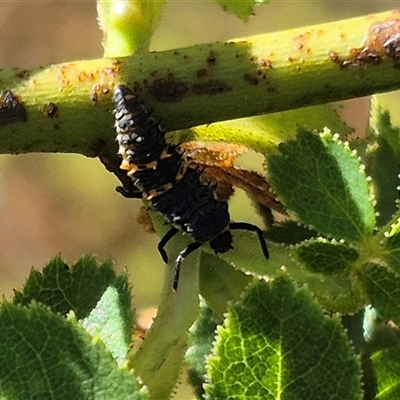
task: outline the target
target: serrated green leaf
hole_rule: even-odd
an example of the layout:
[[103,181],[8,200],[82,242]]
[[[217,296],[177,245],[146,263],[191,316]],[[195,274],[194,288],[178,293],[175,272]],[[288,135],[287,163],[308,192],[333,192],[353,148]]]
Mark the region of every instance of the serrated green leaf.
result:
[[366,156],[366,167],[368,175],[371,176],[376,200],[376,209],[378,213],[377,220],[379,226],[386,224],[397,210],[396,201],[399,197],[399,192],[397,188],[399,184],[399,180],[398,175],[400,171],[400,154],[396,154],[385,138],[379,136],[375,144],[369,147]]
[[319,136],[305,130],[299,130],[297,141],[290,141],[279,146],[279,154],[270,155],[267,159],[269,175],[269,180],[281,201],[291,210],[297,214],[301,222],[312,227],[322,234],[339,239],[347,239],[351,241],[360,241],[366,236],[371,235],[375,222],[374,208],[370,197],[368,184],[364,173],[357,159],[348,148],[339,142],[327,131]]
[[329,312],[337,312],[343,315],[351,314],[357,312],[367,305],[367,299],[365,294],[361,289],[359,283],[353,279],[349,279],[349,277],[339,275],[334,278],[326,281],[321,279],[319,285],[316,277],[311,281],[310,288],[315,295],[317,301],[323,308]]
[[206,373],[206,358],[210,353],[212,349],[212,345],[217,325],[222,323],[222,321],[207,305],[203,300],[200,304],[200,313],[194,325],[190,328],[189,337],[189,346],[185,354],[185,359],[189,367],[188,374],[188,382],[192,387],[197,398],[199,399],[203,399],[204,392],[203,385]]
[[255,5],[269,2],[269,0],[243,0],[239,1],[223,0],[214,0],[222,7],[224,11],[230,12],[235,14],[239,18],[245,21],[247,21],[250,16],[254,14],[253,9]]
[[127,357],[130,349],[132,328],[132,320],[127,313],[131,314],[130,304],[121,304],[121,298],[120,293],[117,288],[113,286],[109,286],[106,290],[96,306],[86,318],[82,320],[82,324],[86,331],[94,337],[99,337],[117,361],[119,366],[123,366],[128,362]]
[[378,213],[377,221],[380,226],[388,222],[396,210],[395,200],[399,198],[399,192],[397,188],[399,183],[398,175],[400,171],[400,136],[399,129],[392,125],[390,115],[388,111],[382,109],[380,102],[380,96],[376,95],[371,98],[370,125],[372,132],[370,140],[372,144],[368,146],[365,156],[367,173],[372,179],[376,200],[376,209]]
[[116,281],[117,277],[113,268],[113,263],[109,260],[105,261],[102,265],[99,265],[93,256],[84,256],[75,263],[71,268],[59,257],[54,258],[41,272],[32,270],[22,291],[15,293],[14,303],[27,306],[33,300],[49,307],[54,311],[63,314],[68,314],[72,309],[79,319],[86,317],[94,308],[108,286],[113,285]]
[[400,132],[399,128],[393,126],[391,122],[391,118],[389,113],[387,110],[383,110],[380,103],[379,94],[371,97],[370,122],[370,126],[374,133],[376,137],[384,139],[390,146],[395,154],[400,155],[400,146],[399,142],[400,136]]
[[1,334],[0,349],[0,395],[7,399],[22,400],[30,399],[34,400],[51,399],[69,400],[100,399],[106,400],[129,399],[139,400],[147,398],[134,376],[125,369],[119,369],[116,362],[100,341],[94,342],[90,336],[80,327],[76,320],[64,318],[37,304],[33,304],[28,308],[6,303],[0,307],[0,330]]
[[394,224],[391,228],[390,236],[385,240],[384,245],[384,250],[382,255],[384,259],[388,265],[395,273],[400,274],[400,220],[398,220],[396,224]]
[[46,305],[54,311],[66,315],[72,310],[78,319],[83,319],[83,324],[90,334],[101,339],[121,365],[125,363],[129,349],[134,316],[131,309],[131,295],[126,274],[116,276],[112,262],[108,260],[100,266],[93,256],[84,256],[70,268],[60,257],[56,257],[44,268],[42,273],[32,270],[23,290],[15,293],[14,304],[28,306],[34,301]]
[[360,277],[366,293],[369,298],[371,304],[378,312],[382,318],[395,321],[397,324],[400,323],[400,275],[384,267],[375,264],[371,264],[364,268]]
[[354,249],[340,243],[335,243],[329,242],[323,238],[307,240],[296,247],[296,253],[300,261],[311,271],[328,275],[333,274],[346,272],[350,271],[355,262],[359,256],[358,252]]
[[368,346],[371,354],[375,353],[388,348],[396,346],[400,346],[400,340],[398,327],[393,324],[394,323],[383,321],[375,311],[375,324],[369,332],[369,336],[367,336]]
[[[367,339],[364,350],[361,354],[363,366],[363,386],[365,399],[378,399],[385,398],[385,391],[389,395],[394,395],[387,399],[394,399],[398,397],[395,394],[398,378],[398,372],[396,375],[396,380],[391,379],[391,382],[388,382],[387,377],[391,375],[394,378],[386,364],[388,362],[388,367],[391,363],[387,358],[388,354],[394,350],[394,359],[398,358],[398,351],[400,343],[398,328],[394,326],[390,326],[379,317],[377,317],[377,313],[372,311],[372,323],[369,323],[369,330],[366,337]],[[392,382],[395,392],[391,392]],[[384,397],[377,397],[378,392]]]
[[[235,247],[233,250],[217,256],[221,258],[246,273],[250,273],[257,276],[267,276],[272,278],[281,276],[283,270],[296,282],[300,285],[306,284],[311,292],[316,296],[318,300],[325,309],[334,312],[339,312],[344,314],[353,313],[366,305],[367,300],[355,277],[344,274],[325,275],[307,270],[301,263],[297,261],[294,253],[294,249],[268,242],[268,246],[270,254],[270,258],[266,260],[260,250],[256,239],[247,232],[242,232],[236,231],[234,234],[234,243],[240,243],[240,247]],[[210,301],[209,294],[206,301]],[[214,304],[211,300],[210,304]]]
[[[308,271],[301,263],[297,262],[291,250],[283,246],[268,242],[270,257],[267,261],[261,252],[257,238],[252,233],[237,230],[233,233],[235,249],[217,256],[243,272],[258,276],[266,276],[273,278],[281,276],[283,270],[296,282],[301,285],[306,284],[310,290],[327,310],[334,312],[348,313],[355,312],[366,305],[366,300],[354,281],[347,274],[323,275]],[[201,276],[205,278],[202,282],[202,294],[217,314],[224,307],[227,296],[230,292],[231,286],[227,280],[232,272],[228,266],[221,267],[221,272],[217,271],[220,265],[217,261],[216,264],[202,265]],[[222,275],[217,277],[213,274]],[[239,279],[238,275],[234,280]]]
[[289,220],[274,225],[268,229],[268,230],[265,234],[266,238],[274,242],[289,245],[293,245],[301,242],[307,239],[318,236],[318,232],[312,230],[299,224],[295,221]]
[[377,394],[376,398],[380,400],[391,400],[400,398],[400,381],[399,377],[400,367],[400,346],[396,345],[381,351],[377,352],[371,356],[371,358],[374,369],[377,385]]
[[232,307],[225,321],[225,327],[219,329],[215,350],[215,355],[209,358],[208,374],[210,383],[205,387],[207,399],[273,399],[284,398],[288,400],[311,399],[315,400],[338,399],[360,399],[360,370],[359,361],[352,351],[347,338],[337,318],[327,318],[304,290],[296,290],[287,278],[280,278],[268,284],[259,282],[252,285],[241,302]]

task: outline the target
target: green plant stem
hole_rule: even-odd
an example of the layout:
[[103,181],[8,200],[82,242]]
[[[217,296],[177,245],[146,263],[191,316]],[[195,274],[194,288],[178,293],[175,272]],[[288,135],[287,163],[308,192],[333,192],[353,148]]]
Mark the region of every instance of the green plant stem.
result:
[[[165,277],[161,296],[156,317],[153,324],[139,350],[133,355],[129,365],[142,380],[148,388],[152,398],[159,400],[169,399],[181,372],[184,354],[187,347],[188,335],[188,330],[198,316],[199,308],[199,263],[200,251],[192,254],[182,263],[179,285],[177,292],[172,291],[172,277],[174,265],[174,259],[170,257],[170,263],[165,268]],[[178,254],[188,243],[188,238],[179,234],[168,244],[167,249],[168,254]],[[164,219],[158,214],[153,214],[156,232],[161,236],[166,233],[167,228],[164,223]]]
[[165,0],[127,0],[123,1],[115,0],[97,0],[97,7],[100,26],[104,33],[103,44],[105,51],[105,57],[124,56],[133,54],[141,50],[147,49],[155,28],[159,20],[161,12],[165,4]]
[[[171,131],[209,123],[276,112],[398,89],[400,82],[399,66],[400,56],[390,44],[400,32],[400,11],[390,11],[385,13],[247,38],[221,43],[202,44],[183,49],[136,55],[131,57],[73,62],[30,71],[4,70],[0,72],[1,88],[16,91],[27,110],[28,121],[24,123],[5,123],[0,114],[0,153],[39,152],[72,152],[92,156],[98,155],[113,142],[111,91],[116,84],[123,83],[135,88],[149,107],[154,108],[156,117],[162,117],[164,125]],[[48,102],[54,102],[59,108],[57,116],[47,116]]]

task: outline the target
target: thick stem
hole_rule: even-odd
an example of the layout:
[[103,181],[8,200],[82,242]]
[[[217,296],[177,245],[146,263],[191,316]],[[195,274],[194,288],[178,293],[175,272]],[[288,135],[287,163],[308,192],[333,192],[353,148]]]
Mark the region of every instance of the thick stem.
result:
[[400,10],[385,13],[325,24],[220,43],[205,44],[183,49],[137,55],[125,58],[73,62],[30,71],[4,70],[0,72],[1,87],[17,93],[27,112],[27,122],[13,122],[4,111],[4,100],[0,107],[0,153],[37,152],[73,152],[95,157],[113,142],[111,91],[116,84],[125,83],[136,89],[149,107],[154,107],[156,117],[162,117],[164,124],[170,131],[213,122],[270,113],[398,89],[400,82],[399,68],[400,64]]

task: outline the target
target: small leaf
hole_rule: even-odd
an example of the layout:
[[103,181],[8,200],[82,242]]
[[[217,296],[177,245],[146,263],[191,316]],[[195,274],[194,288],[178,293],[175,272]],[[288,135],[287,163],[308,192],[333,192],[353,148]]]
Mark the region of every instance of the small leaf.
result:
[[296,290],[287,278],[280,278],[268,284],[259,282],[252,285],[241,302],[234,305],[228,314],[224,328],[219,329],[213,356],[209,358],[208,374],[210,383],[205,387],[207,399],[239,399],[243,398],[262,399],[273,399],[284,398],[288,400],[309,399],[318,400],[334,399],[348,400],[360,398],[360,368],[358,359],[352,352],[347,338],[337,318],[327,318],[304,290]]
[[368,146],[365,156],[367,173],[372,179],[376,200],[376,209],[378,212],[378,225],[385,225],[396,211],[396,201],[399,197],[398,185],[399,181],[398,175],[400,171],[400,134],[399,129],[392,125],[389,112],[382,109],[379,94],[371,97],[371,110],[370,125],[372,132],[370,140],[372,144]]
[[374,353],[371,358],[374,369],[376,381],[377,381],[377,394],[376,398],[380,400],[391,400],[400,398],[400,382],[399,378],[400,362],[400,348],[398,344]]
[[0,307],[0,330],[1,334],[0,349],[0,396],[9,399],[89,399],[101,398],[106,400],[129,399],[138,400],[147,398],[134,376],[126,370],[118,369],[116,362],[100,341],[93,342],[91,337],[72,318],[68,320],[34,303],[28,308],[5,303]]
[[391,226],[391,231],[388,236],[387,240],[385,240],[384,244],[384,248],[383,257],[388,264],[388,265],[395,273],[400,274],[400,217],[395,224]]
[[400,132],[399,128],[393,126],[391,122],[391,118],[389,113],[387,110],[383,110],[380,101],[380,95],[376,95],[371,97],[371,110],[370,125],[376,137],[380,137],[384,139],[389,145],[393,150],[394,153],[398,155],[400,154],[400,147],[399,142],[400,136]]
[[306,267],[308,269],[317,273],[322,273],[327,275],[349,271],[354,263],[358,258],[358,251],[343,244],[329,242],[322,238],[318,239],[314,239],[304,242],[296,248],[296,253],[299,259]]
[[[369,308],[366,311],[372,313],[369,323],[369,329],[366,336],[366,343],[364,346],[364,351],[361,353],[363,370],[363,378],[365,399],[397,399],[399,396],[395,394],[399,387],[398,372],[394,376],[392,366],[399,371],[399,364],[398,351],[400,343],[398,328],[391,322],[390,325],[382,320],[373,309]],[[386,392],[389,397],[385,397]],[[377,395],[379,391],[379,398]]]
[[366,177],[357,159],[351,152],[349,148],[339,142],[327,131],[319,136],[304,130],[300,130],[296,141],[289,141],[279,146],[279,154],[270,155],[267,160],[270,183],[278,195],[278,199],[291,210],[295,212],[303,223],[311,226],[322,234],[339,239],[347,239],[351,241],[359,241],[372,233],[375,221],[374,210]]
[[374,264],[370,264],[362,271],[361,280],[363,283],[366,293],[369,298],[371,304],[378,312],[381,317],[388,320],[392,320],[399,324],[400,322],[400,275],[384,267]]
[[131,314],[130,300],[128,304],[121,304],[120,294],[117,288],[113,286],[109,286],[106,290],[94,309],[82,322],[83,327],[94,337],[99,337],[116,360],[120,366],[126,365],[127,361],[127,356],[130,348],[132,329],[132,321],[128,318],[126,314]]
[[352,314],[359,311],[368,304],[365,294],[360,287],[359,282],[352,277],[345,275],[333,275],[326,279],[319,274],[313,274],[313,276],[307,276],[299,281],[306,281],[319,304],[328,312],[337,312],[343,315]]
[[399,181],[398,175],[400,171],[400,154],[396,154],[385,138],[379,136],[375,144],[369,147],[366,156],[366,166],[368,175],[371,176],[376,200],[376,209],[378,212],[378,225],[382,226],[388,222],[397,209],[396,201],[399,197],[399,193],[398,189]]
[[274,225],[268,229],[268,230],[265,234],[266,238],[274,242],[288,245],[292,244],[293,245],[301,242],[307,239],[318,236],[318,232],[311,230],[308,228],[301,225],[295,221],[289,220]]
[[108,260],[100,266],[93,256],[84,256],[70,268],[60,257],[56,257],[44,268],[42,273],[32,270],[22,292],[15,292],[14,303],[29,306],[34,301],[48,306],[55,312],[66,315],[72,310],[78,319],[83,319],[83,325],[92,336],[98,336],[121,365],[125,363],[129,349],[134,316],[131,309],[131,294],[126,274],[116,277],[112,262]]
[[93,256],[85,256],[80,259],[70,268],[59,256],[50,261],[48,265],[44,267],[43,272],[32,270],[22,291],[15,293],[14,303],[28,306],[32,300],[51,307],[53,311],[63,314],[68,314],[72,309],[80,320],[90,313],[100,299],[107,287],[115,282],[117,278],[113,268],[112,262],[108,260],[103,264],[100,267]]
[[253,9],[255,5],[269,2],[269,0],[243,0],[239,1],[223,0],[215,0],[225,11],[233,13],[239,18],[245,21],[247,21],[249,17],[254,14]]
[[[267,242],[270,254],[270,258],[267,261],[258,247],[258,242],[256,238],[248,232],[235,231],[234,236],[234,243],[239,243],[240,247],[235,247],[233,250],[217,256],[221,258],[247,274],[250,273],[257,276],[267,276],[271,278],[280,276],[284,270],[290,277],[293,280],[300,285],[306,285],[313,294],[325,309],[334,312],[340,312],[344,314],[353,313],[366,305],[366,298],[359,286],[359,282],[353,276],[346,274],[341,274],[325,275],[307,270],[295,257],[295,249],[289,249],[284,246],[269,242]],[[208,293],[208,288],[202,293],[212,308],[218,313],[217,308],[213,308],[215,303],[213,293]],[[218,298],[220,294],[217,291],[217,303],[222,304]]]

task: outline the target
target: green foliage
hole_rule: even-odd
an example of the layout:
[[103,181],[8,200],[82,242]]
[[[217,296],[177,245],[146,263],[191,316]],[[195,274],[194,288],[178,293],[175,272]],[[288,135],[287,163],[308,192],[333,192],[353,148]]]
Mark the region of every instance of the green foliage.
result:
[[[147,399],[146,392],[131,372],[127,370],[126,363],[132,319],[128,300],[130,294],[126,284],[126,276],[116,277],[110,281],[109,276],[113,272],[109,262],[98,267],[93,257],[86,257],[80,260],[71,269],[58,257],[49,263],[42,274],[33,271],[23,291],[18,293],[13,304],[4,301],[0,309],[0,385],[2,397],[13,399],[90,399],[98,397],[100,392],[103,399]],[[98,297],[98,291],[89,289],[97,286],[105,288],[97,303],[88,301],[92,306],[92,310],[84,320],[78,319],[72,310],[88,309],[86,302],[91,296]],[[93,274],[93,284],[85,287],[81,268],[84,264]],[[60,293],[63,293],[65,303],[71,304],[69,315],[61,315],[57,308],[66,310],[64,302],[60,302]],[[110,337],[109,326],[112,327],[115,338]],[[77,292],[70,297],[72,285]],[[65,280],[65,271],[73,277]],[[50,281],[54,284],[53,291],[49,291]],[[93,328],[94,319],[100,329]],[[109,281],[107,288],[103,284],[105,280]],[[114,292],[114,296],[109,295],[110,290]],[[91,294],[83,296],[87,291]],[[82,297],[77,299],[76,293]]]
[[328,274],[326,275],[344,272],[350,270],[351,267],[358,258],[358,254],[357,251],[339,243],[328,243],[324,240],[310,240],[297,247],[297,255],[300,261],[309,269],[317,273]]
[[381,226],[388,222],[397,209],[396,200],[399,196],[398,186],[399,182],[398,178],[400,161],[399,129],[391,125],[389,113],[382,109],[377,99],[373,99],[371,109],[371,118],[370,123],[372,132],[371,139],[366,156],[367,173],[374,179],[374,189],[376,201],[376,209],[378,213],[378,225]]
[[199,315],[195,323],[190,330],[190,335],[188,345],[188,349],[185,354],[185,359],[189,367],[188,374],[188,382],[192,387],[197,398],[202,399],[204,394],[203,383],[206,377],[206,357],[211,353],[213,345],[214,333],[218,325],[222,323],[222,319],[217,316],[207,305],[203,300],[200,304],[200,310]]
[[400,360],[400,347],[397,343],[397,345],[384,350],[382,350],[374,354],[372,358],[373,365],[376,373],[378,383],[377,398],[383,400],[395,399],[400,397],[400,383],[398,379]]
[[[109,285],[114,284],[117,278],[113,269],[113,265],[111,261],[107,261],[99,267],[92,256],[87,256],[82,258],[74,265],[70,268],[59,256],[54,259],[43,269],[43,272],[32,270],[22,291],[16,291],[14,302],[23,306],[27,306],[34,300],[50,307],[55,312],[66,314],[73,310],[79,320],[86,317],[93,309]],[[84,292],[81,288],[85,288]]]
[[356,241],[370,234],[374,227],[374,210],[365,175],[357,159],[348,147],[341,144],[335,136],[326,131],[318,137],[309,131],[300,130],[296,141],[290,141],[281,145],[279,149],[279,154],[271,155],[268,159],[269,180],[284,204],[297,214],[298,218],[305,224],[311,226],[319,232],[329,236]]
[[295,289],[287,278],[279,278],[270,284],[258,282],[250,286],[242,301],[231,307],[225,320],[225,327],[218,329],[218,336],[214,351],[208,363],[208,372],[209,382],[206,386],[206,399],[226,398],[233,399],[253,398],[258,399],[325,399],[329,398],[358,399],[360,395],[360,371],[358,361],[352,351],[338,319],[325,317],[320,308],[316,306],[306,291]]
[[[399,282],[399,214],[392,206],[392,214],[385,213],[386,225],[378,230],[384,219],[375,219],[375,207],[384,209],[382,202],[389,196],[394,206],[397,195],[397,182],[392,178],[383,184],[378,180],[387,173],[393,173],[395,161],[389,165],[376,161],[376,147],[369,145],[364,154],[365,167],[346,143],[342,143],[326,129],[319,135],[304,129],[299,129],[298,136],[281,144],[275,153],[267,156],[268,177],[280,199],[297,218],[298,222],[285,221],[272,227],[267,236],[270,240],[291,245],[289,247],[270,245],[271,258],[267,264],[262,262],[255,239],[243,233],[234,237],[241,246],[221,257],[240,268],[256,275],[267,275],[276,279],[268,284],[257,283],[266,290],[257,292],[259,306],[249,301],[252,285],[244,299],[238,302],[226,283],[212,284],[217,275],[213,271],[224,267],[212,259],[208,260],[208,274],[204,274],[210,304],[217,298],[229,298],[237,303],[230,307],[222,328],[218,329],[214,353],[208,364],[206,391],[208,398],[279,398],[360,398],[358,362],[354,359],[336,371],[339,375],[351,364],[354,370],[326,383],[315,370],[312,377],[328,391],[319,390],[317,384],[308,384],[297,365],[312,357],[312,344],[322,345],[316,353],[319,362],[323,363],[323,349],[331,349],[318,335],[322,333],[324,324],[317,322],[318,330],[309,319],[313,313],[297,304],[290,310],[291,302],[282,286],[289,285],[288,278],[280,278],[283,269],[292,280],[308,286],[299,293],[311,293],[326,310],[353,314],[370,303],[378,313],[376,317],[399,323],[400,308]],[[371,381],[365,383],[365,399],[374,398],[375,392],[384,399],[387,392],[396,398],[398,384],[394,374],[399,368],[397,347],[391,352],[385,348],[393,345],[388,337],[366,341],[360,334],[363,328],[347,330],[362,356],[362,367]],[[394,133],[385,112],[379,119],[385,122],[377,125],[374,135],[382,142],[385,132]],[[329,371],[328,376],[333,377],[335,373],[328,365],[321,366],[318,371]],[[328,360],[340,353],[340,345],[336,343]],[[395,154],[389,140],[385,141],[388,154]],[[296,350],[294,360],[290,359],[290,343]],[[308,297],[309,305],[315,312],[319,307]],[[279,357],[280,353],[288,356],[287,364]],[[365,170],[374,172],[371,179],[367,179]],[[277,338],[272,335],[278,327],[281,336]],[[380,193],[376,202],[371,193]],[[343,334],[341,326],[336,325],[335,329]],[[348,346],[345,354],[349,355],[353,352]],[[278,304],[285,306],[280,314]],[[270,323],[269,312],[275,318]],[[291,391],[291,381],[297,390]],[[351,384],[343,378],[354,379]],[[333,338],[329,330],[326,338]],[[318,361],[310,359],[310,366]],[[335,389],[332,385],[333,381],[339,385]],[[285,330],[286,322],[292,329]],[[298,317],[300,321],[290,322]]]
[[65,316],[72,311],[91,335],[100,337],[110,351],[120,364],[126,364],[130,345],[132,328],[134,317],[131,310],[131,296],[126,275],[116,276],[112,262],[108,260],[99,266],[93,256],[85,256],[70,268],[59,256],[54,259],[40,272],[33,269],[22,291],[15,291],[14,303],[20,305],[29,307],[32,302],[36,302],[48,307],[54,312]]
[[397,274],[383,267],[372,264],[367,267],[363,272],[363,280],[366,292],[372,304],[384,319],[391,319],[397,323],[400,323],[400,276]]
[[[366,354],[369,356],[369,368],[365,370],[369,375],[371,382],[374,387],[377,394],[376,399],[395,399],[399,397],[399,385],[398,374],[400,361],[399,356],[400,344],[399,329],[381,321],[375,327],[370,338]],[[372,369],[373,375],[371,374]]]
[[383,257],[384,259],[392,270],[397,273],[400,273],[400,234],[399,230],[400,226],[400,221],[398,221],[392,225],[390,233],[386,242]]

